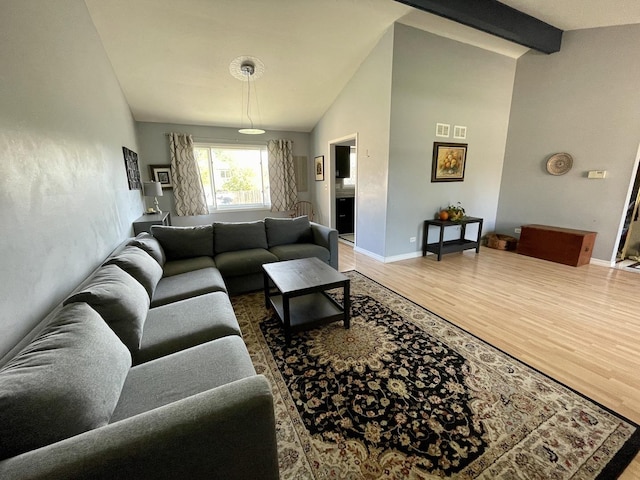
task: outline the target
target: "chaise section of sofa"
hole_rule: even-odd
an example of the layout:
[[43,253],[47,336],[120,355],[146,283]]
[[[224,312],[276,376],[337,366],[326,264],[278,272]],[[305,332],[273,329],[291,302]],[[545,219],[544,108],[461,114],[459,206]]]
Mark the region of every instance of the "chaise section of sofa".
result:
[[157,291],[151,279],[157,277],[157,261],[145,251],[143,256],[127,247],[110,258],[72,294],[54,314],[45,328],[0,371],[0,478],[6,479],[217,478],[278,478],[277,448],[272,397],[268,381],[254,369],[226,292],[203,293],[149,310],[150,297]]

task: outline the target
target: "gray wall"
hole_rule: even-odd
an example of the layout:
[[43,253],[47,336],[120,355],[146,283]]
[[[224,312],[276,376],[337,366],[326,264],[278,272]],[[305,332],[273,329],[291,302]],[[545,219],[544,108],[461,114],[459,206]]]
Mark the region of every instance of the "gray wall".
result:
[[[439,207],[461,201],[470,215],[485,217],[485,232],[494,228],[516,63],[510,58],[428,33],[397,23],[383,37],[312,133],[313,155],[328,155],[328,141],[358,132],[357,214],[356,235],[357,248],[385,261],[415,255],[421,248],[421,227],[424,218],[432,218]],[[433,141],[469,143],[469,153],[464,182],[430,183]],[[468,136],[466,141],[435,137],[436,122],[468,126]],[[330,213],[331,199],[330,176],[323,182],[316,182],[316,201],[323,206],[324,216]],[[448,229],[447,236],[460,234]],[[416,237],[416,243],[409,243],[409,237]]]
[[[167,134],[172,132],[191,134],[195,141],[217,141],[232,144],[238,143],[264,145],[271,139],[288,139],[293,141],[293,155],[307,157],[307,180],[308,190],[299,192],[299,200],[308,200],[311,187],[312,159],[308,159],[309,141],[309,134],[298,132],[268,131],[264,135],[249,136],[238,133],[237,129],[221,127],[184,125],[138,122],[137,127],[140,150],[140,164],[141,176],[145,181],[150,179],[149,165],[164,164],[170,164],[169,141]],[[178,217],[175,213],[175,208],[172,189],[163,190],[163,196],[158,198],[160,210],[172,212],[172,225],[186,226],[212,223],[214,221],[247,221],[260,220],[267,216],[277,217],[285,214],[265,210],[255,210],[224,212],[216,212],[209,215]]]
[[[391,126],[389,164],[389,192],[388,197],[385,257],[392,258],[421,250],[422,225],[425,218],[432,218],[441,207],[461,202],[468,215],[484,218],[484,232],[494,231],[516,63],[514,59],[396,23],[393,55],[393,78],[391,104]],[[433,144],[437,142],[468,143],[467,160],[464,181],[431,183],[431,173]],[[435,136],[436,123],[451,124],[451,136],[447,138]],[[467,138],[463,140],[453,138],[453,125],[467,126]],[[458,229],[451,227],[446,230],[446,238],[460,235]],[[469,226],[469,237],[477,231],[477,226]],[[429,241],[437,240],[437,232],[433,230]],[[410,237],[417,237],[416,243],[409,243]]]
[[137,152],[134,123],[118,83],[82,0],[59,0],[55,2],[36,0],[13,0],[3,2],[0,18],[0,206],[0,223],[3,227],[0,243],[0,297],[2,301],[2,315],[0,319],[0,358],[59,302],[116,246],[130,233],[131,222],[142,213],[141,191],[129,191],[121,147],[125,146]]
[[[565,32],[561,51],[550,56],[530,52],[518,60],[512,108],[496,225],[501,232],[513,234],[514,228],[527,223],[545,224],[598,232],[593,258],[610,262],[615,256],[618,235],[626,208],[626,199],[632,179],[640,135],[640,57],[637,52],[640,41],[640,25]],[[574,158],[573,170],[562,176],[551,176],[545,172],[546,159],[556,152],[569,152]],[[589,180],[585,177],[587,170],[606,170],[606,180]]]
[[310,157],[325,155],[325,180],[321,182],[314,182],[315,192],[314,202],[319,210],[323,223],[328,224],[332,218],[331,209],[335,209],[331,185],[335,180],[335,165],[330,155],[328,145],[330,141],[358,133],[357,154],[357,192],[356,205],[357,219],[356,228],[358,248],[383,257],[386,225],[388,158],[392,51],[393,45],[393,27],[385,34],[335,101],[311,133],[311,148]]

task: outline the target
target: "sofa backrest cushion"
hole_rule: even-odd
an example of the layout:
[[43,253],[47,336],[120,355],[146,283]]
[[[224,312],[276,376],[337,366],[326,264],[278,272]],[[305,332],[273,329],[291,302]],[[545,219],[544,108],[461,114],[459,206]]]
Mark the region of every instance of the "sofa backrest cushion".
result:
[[177,260],[205,256],[214,257],[213,247],[214,245],[213,234],[213,225],[207,225],[187,227],[179,227],[155,225],[151,227],[151,233],[159,242],[165,253],[167,261]]
[[97,311],[132,353],[138,352],[140,346],[143,328],[150,303],[149,296],[143,287],[131,276],[115,265],[107,265],[99,269],[85,284],[80,287],[80,291],[70,296],[64,301],[65,305],[76,302],[86,302]]
[[142,249],[154,258],[162,268],[166,260],[166,257],[163,248],[155,237],[149,233],[145,232],[142,232],[129,242],[128,245],[132,245]]
[[269,247],[288,244],[303,243],[307,243],[311,242],[313,238],[309,219],[305,216],[294,218],[264,218],[267,238]]
[[234,251],[259,248],[267,249],[268,247],[264,221],[256,221],[254,222],[240,222],[236,223],[228,222],[217,222],[213,223],[214,231],[215,254],[222,253],[230,251]]
[[108,424],[118,401],[125,379],[132,363],[130,353],[97,313],[85,303],[77,303],[61,308],[37,337],[0,370],[0,460],[14,456]]
[[151,299],[157,285],[163,274],[163,269],[146,251],[134,246],[126,246],[121,252],[107,260],[103,265],[116,265],[125,271],[140,283],[145,289]]

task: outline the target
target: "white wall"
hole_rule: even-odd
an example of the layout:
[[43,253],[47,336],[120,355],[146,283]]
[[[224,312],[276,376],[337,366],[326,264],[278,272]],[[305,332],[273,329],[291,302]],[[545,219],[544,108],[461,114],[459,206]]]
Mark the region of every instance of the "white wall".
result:
[[384,255],[384,248],[386,221],[390,102],[392,49],[393,45],[393,27],[385,34],[335,101],[311,133],[311,146],[310,157],[325,155],[325,180],[321,182],[314,182],[315,190],[314,202],[324,224],[328,224],[331,218],[331,211],[334,199],[331,193],[330,182],[335,182],[335,165],[330,163],[329,141],[345,137],[354,134],[358,134],[357,155],[357,222],[356,227],[358,248],[379,256]]
[[0,358],[60,301],[116,246],[131,232],[131,222],[142,213],[141,191],[129,191],[121,146],[138,151],[132,116],[82,0],[59,0],[52,2],[37,0],[11,0],[3,2],[0,20],[0,220],[3,230],[0,240],[0,297],[2,301],[2,315],[0,319]]
[[[501,188],[497,224],[500,231],[513,235],[514,228],[523,224],[537,223],[598,232],[593,258],[610,262],[615,256],[618,234],[626,208],[626,199],[634,174],[633,170],[640,138],[640,57],[637,52],[640,41],[640,24],[565,32],[561,51],[550,56],[530,52],[518,60],[512,109]],[[569,152],[574,158],[573,169],[563,176],[551,176],[544,170],[548,156],[558,152]],[[607,178],[603,180],[588,180],[585,175],[588,170],[607,170]]]
[[[484,218],[484,232],[494,231],[516,63],[514,59],[403,25],[396,24],[393,54],[393,71],[389,165],[389,184],[385,257],[391,258],[421,251],[422,226],[425,219],[431,219],[441,207],[461,202],[468,215]],[[431,183],[433,142],[437,142],[468,143],[464,181]],[[451,136],[447,138],[435,136],[436,123],[451,124]],[[453,125],[467,126],[467,138],[463,140],[453,139]],[[447,236],[459,236],[459,231],[451,227],[445,231]],[[469,226],[468,236],[472,236],[478,227]],[[435,241],[437,233],[434,229],[430,241]],[[410,243],[410,237],[417,237],[416,243]]]
[[[307,179],[308,191],[299,193],[299,200],[308,200],[310,195],[312,168],[311,163],[313,159],[308,159],[309,141],[309,134],[300,132],[267,131],[264,135],[249,136],[238,133],[237,129],[223,127],[184,125],[143,122],[137,122],[137,129],[140,146],[141,176],[145,181],[150,179],[149,165],[170,164],[169,141],[167,134],[173,132],[193,135],[194,141],[205,141],[265,145],[271,139],[287,139],[293,141],[293,155],[307,157]],[[267,210],[259,210],[220,212],[215,212],[208,215],[178,217],[175,213],[174,199],[172,190],[163,190],[163,197],[158,197],[160,210],[172,212],[172,224],[178,226],[187,226],[209,224],[215,221],[251,221],[258,220],[268,217],[279,217],[286,214]]]

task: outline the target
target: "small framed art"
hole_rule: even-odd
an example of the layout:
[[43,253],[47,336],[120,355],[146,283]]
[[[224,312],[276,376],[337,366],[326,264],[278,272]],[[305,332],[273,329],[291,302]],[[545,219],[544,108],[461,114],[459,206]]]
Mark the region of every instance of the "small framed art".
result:
[[323,181],[324,179],[324,156],[316,156],[314,160],[315,170],[315,180],[318,181]]
[[152,180],[160,183],[163,189],[168,189],[173,188],[171,170],[171,165],[170,164],[166,165],[149,165],[150,173]]
[[465,172],[467,151],[467,144],[434,142],[432,164],[432,171],[431,182],[442,182],[463,181]]

